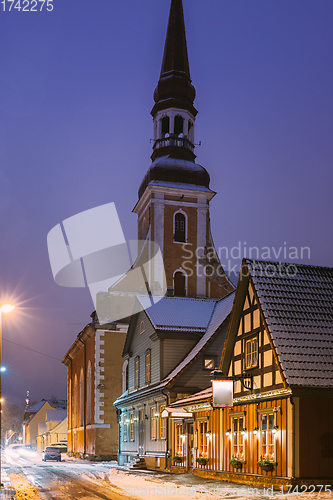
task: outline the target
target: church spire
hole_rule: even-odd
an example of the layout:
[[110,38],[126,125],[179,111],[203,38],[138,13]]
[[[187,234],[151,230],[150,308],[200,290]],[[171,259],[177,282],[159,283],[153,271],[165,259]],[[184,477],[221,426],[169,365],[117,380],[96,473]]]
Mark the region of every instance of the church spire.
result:
[[173,157],[193,161],[195,157],[194,150],[194,122],[197,111],[193,105],[195,97],[195,89],[191,82],[182,0],[171,0],[171,4],[162,65],[159,81],[154,93],[155,104],[151,112],[154,119],[154,150],[152,156],[153,161],[157,158],[168,154]]

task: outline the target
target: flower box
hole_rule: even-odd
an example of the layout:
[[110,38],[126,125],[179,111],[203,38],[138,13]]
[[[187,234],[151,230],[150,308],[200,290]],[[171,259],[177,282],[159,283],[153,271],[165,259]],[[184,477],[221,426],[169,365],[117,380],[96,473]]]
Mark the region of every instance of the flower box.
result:
[[208,458],[204,457],[198,457],[196,460],[198,464],[202,465],[206,465],[208,462]]
[[273,471],[274,467],[276,464],[277,463],[266,461],[268,460],[261,460],[257,462],[258,467],[262,468],[260,469],[267,471],[265,472]]
[[182,456],[179,456],[177,455],[172,458],[173,462],[178,463],[182,463],[184,459]]
[[242,467],[245,462],[242,461],[238,459],[230,459],[229,463],[233,468],[237,469],[241,469]]

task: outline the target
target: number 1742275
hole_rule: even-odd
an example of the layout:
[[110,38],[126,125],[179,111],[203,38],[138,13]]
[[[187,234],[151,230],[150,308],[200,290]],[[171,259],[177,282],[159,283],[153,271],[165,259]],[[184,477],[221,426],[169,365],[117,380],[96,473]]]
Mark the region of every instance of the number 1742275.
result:
[[48,11],[52,11],[54,7],[53,4],[53,0],[0,0],[3,7],[3,11],[8,11],[31,12],[35,12],[42,11],[43,9]]

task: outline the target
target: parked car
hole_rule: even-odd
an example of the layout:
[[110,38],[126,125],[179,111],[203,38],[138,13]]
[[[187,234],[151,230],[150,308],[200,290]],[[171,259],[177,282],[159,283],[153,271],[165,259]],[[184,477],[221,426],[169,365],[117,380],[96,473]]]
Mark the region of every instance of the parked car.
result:
[[59,449],[59,448],[51,446],[47,447],[46,447],[44,451],[42,453],[42,461],[53,460],[61,462],[61,453]]

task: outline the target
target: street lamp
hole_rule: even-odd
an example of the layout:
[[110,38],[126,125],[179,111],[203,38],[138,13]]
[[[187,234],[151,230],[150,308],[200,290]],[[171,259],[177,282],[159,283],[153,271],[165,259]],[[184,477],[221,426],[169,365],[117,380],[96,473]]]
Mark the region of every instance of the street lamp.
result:
[[[0,304],[0,367],[2,367],[2,313],[7,313],[12,311],[15,307],[15,306],[8,304]],[[1,372],[3,371],[1,368],[0,373],[0,488],[4,487],[3,486],[1,479],[1,429],[2,411],[2,407],[1,386]]]

